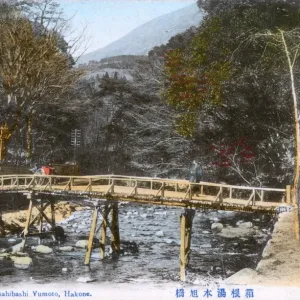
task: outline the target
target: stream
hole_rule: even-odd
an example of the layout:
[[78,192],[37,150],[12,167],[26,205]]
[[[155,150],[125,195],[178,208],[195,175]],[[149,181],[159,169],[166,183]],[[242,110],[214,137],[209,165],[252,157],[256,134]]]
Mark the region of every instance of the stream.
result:
[[[5,284],[34,281],[39,283],[60,282],[74,282],[79,277],[87,274],[99,282],[129,283],[136,282],[170,282],[179,281],[180,225],[180,215],[184,209],[159,206],[128,204],[121,203],[119,207],[119,223],[122,253],[117,257],[109,256],[109,244],[110,232],[108,228],[107,233],[108,240],[106,250],[107,257],[103,260],[99,260],[99,248],[94,249],[92,253],[90,269],[84,266],[85,249],[76,248],[69,252],[62,252],[57,249],[61,246],[74,246],[79,239],[87,239],[90,227],[92,210],[87,207],[80,211],[76,211],[67,219],[57,224],[64,228],[67,238],[63,245],[56,245],[49,239],[44,239],[42,243],[51,247],[54,251],[50,254],[35,253],[32,246],[37,244],[37,238],[28,238],[25,250],[33,260],[33,264],[29,269],[25,270],[15,268],[11,260],[4,259],[0,260],[0,284]],[[272,217],[267,215],[222,211],[196,211],[193,223],[190,262],[187,271],[187,282],[191,283],[204,282],[210,279],[225,278],[244,268],[255,268],[265,245],[269,238],[274,221]],[[216,222],[222,223],[225,229],[237,228],[237,222],[251,222],[253,226],[252,233],[234,237],[227,237],[212,232],[211,224]],[[18,243],[22,240],[15,235],[0,239],[0,250]],[[62,268],[67,268],[67,272],[63,272]],[[98,239],[100,233],[95,234]]]

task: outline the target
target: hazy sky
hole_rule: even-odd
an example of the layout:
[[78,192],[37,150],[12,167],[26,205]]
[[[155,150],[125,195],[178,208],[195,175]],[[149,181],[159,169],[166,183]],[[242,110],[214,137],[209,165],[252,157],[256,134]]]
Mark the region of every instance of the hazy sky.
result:
[[138,26],[157,17],[177,10],[196,2],[196,0],[111,0],[87,0],[83,1],[75,0],[62,0],[58,2],[68,18],[74,15],[71,24],[77,35],[86,27],[85,36],[90,38],[89,44],[90,46],[86,53],[100,48],[120,38]]

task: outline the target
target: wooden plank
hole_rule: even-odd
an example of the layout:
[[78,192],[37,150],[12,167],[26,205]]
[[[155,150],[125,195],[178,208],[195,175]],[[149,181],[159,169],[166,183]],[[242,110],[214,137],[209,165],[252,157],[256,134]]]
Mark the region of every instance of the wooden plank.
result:
[[85,259],[84,263],[85,265],[89,265],[90,263],[90,261],[92,249],[94,237],[97,224],[98,214],[98,209],[99,208],[95,207],[92,218],[91,226],[88,243],[86,251]]
[[113,252],[119,252],[120,250],[120,239],[119,230],[118,211],[118,203],[114,203],[113,205],[112,203],[111,214],[111,247]]
[[106,236],[107,230],[107,224],[108,210],[108,206],[106,205],[104,205],[103,212],[103,219],[101,227],[100,247],[100,258],[103,259],[104,259],[105,255]]
[[185,233],[186,223],[186,217],[183,213],[180,217],[180,242],[181,240],[180,249],[180,279],[181,281],[185,281],[185,273],[186,261],[185,252],[185,248],[186,240],[185,242],[186,237]]
[[181,281],[185,281],[185,277],[186,273],[185,269],[189,262],[190,256],[190,251],[192,232],[192,227],[193,219],[195,214],[195,210],[191,209],[185,209],[185,211],[180,217],[180,235],[181,239],[180,250],[180,277]]
[[27,236],[29,232],[29,226],[31,218],[33,202],[33,194],[29,194],[28,196],[29,200],[30,198],[29,205],[27,212],[27,217],[24,230],[23,233],[24,234],[22,239],[21,252],[23,252],[25,247],[26,241]]

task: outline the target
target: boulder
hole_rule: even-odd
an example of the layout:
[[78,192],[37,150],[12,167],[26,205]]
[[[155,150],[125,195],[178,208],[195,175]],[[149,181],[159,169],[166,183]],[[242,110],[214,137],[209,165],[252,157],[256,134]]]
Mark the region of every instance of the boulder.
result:
[[19,269],[28,269],[32,263],[32,259],[29,257],[21,257],[11,256],[10,259],[13,260],[14,264],[15,267]]
[[86,249],[84,248],[86,248],[88,244],[88,240],[78,240],[76,243],[75,247],[82,248]]
[[228,238],[239,238],[242,240],[247,240],[246,236],[250,236],[254,234],[255,234],[255,232],[252,228],[242,227],[239,227],[235,228],[225,228],[217,235]]
[[214,233],[218,233],[222,232],[223,228],[224,228],[223,224],[219,223],[212,223],[211,228],[211,229]]
[[231,276],[224,280],[226,281],[223,281],[227,284],[246,284],[257,275],[257,272],[255,270],[248,268],[244,268],[246,269],[243,269]]
[[53,249],[47,246],[42,245],[38,245],[35,249],[35,252],[46,254],[49,254],[53,252]]

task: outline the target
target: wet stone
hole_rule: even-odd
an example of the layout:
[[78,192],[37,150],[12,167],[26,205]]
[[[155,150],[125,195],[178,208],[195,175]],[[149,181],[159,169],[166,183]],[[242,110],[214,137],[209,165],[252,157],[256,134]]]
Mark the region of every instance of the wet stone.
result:
[[164,236],[164,232],[162,230],[155,233],[155,235],[159,237],[163,237]]
[[52,253],[53,251],[53,249],[47,246],[42,245],[39,245],[35,248],[35,252],[46,254]]
[[14,266],[19,269],[28,269],[32,263],[32,259],[29,257],[17,257],[13,256],[9,258],[14,262]]
[[88,240],[79,240],[78,242],[77,240],[75,247],[82,248],[86,248],[88,244]]

